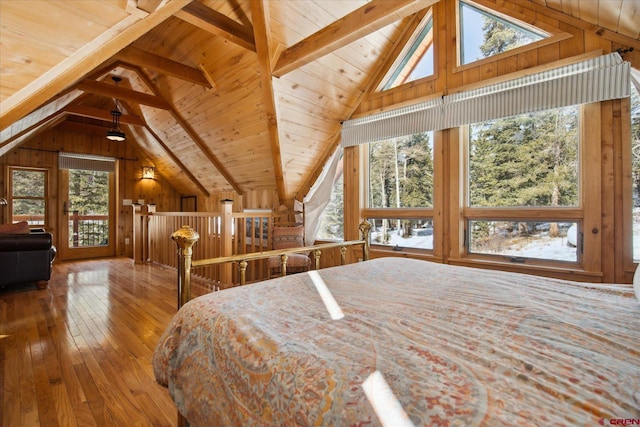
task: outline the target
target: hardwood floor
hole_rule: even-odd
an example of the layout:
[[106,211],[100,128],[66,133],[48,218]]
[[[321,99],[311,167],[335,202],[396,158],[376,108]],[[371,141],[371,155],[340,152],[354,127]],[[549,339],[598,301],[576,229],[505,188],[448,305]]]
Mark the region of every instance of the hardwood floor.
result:
[[[167,390],[155,382],[152,367],[152,356],[156,343],[176,310],[176,271],[156,265],[135,265],[128,257],[54,264],[52,278],[47,289],[38,291],[34,285],[0,290],[0,426],[176,426],[177,412]],[[204,283],[197,283],[191,296],[209,291]]]

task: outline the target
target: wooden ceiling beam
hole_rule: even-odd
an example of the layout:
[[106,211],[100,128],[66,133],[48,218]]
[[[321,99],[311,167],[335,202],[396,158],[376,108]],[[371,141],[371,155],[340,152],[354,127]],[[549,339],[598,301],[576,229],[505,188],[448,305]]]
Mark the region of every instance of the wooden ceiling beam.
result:
[[[68,106],[63,110],[71,115],[107,121],[112,121],[111,110],[105,110],[76,104]],[[130,125],[141,126],[145,126],[146,122],[138,116],[122,114],[119,119],[120,123]]]
[[0,143],[0,158],[13,149],[17,148],[29,138],[32,138],[55,126],[66,118],[66,114],[61,111],[58,111],[37,123],[37,125],[31,126],[23,132],[10,139]]
[[113,84],[106,83],[88,79],[85,79],[76,85],[77,89],[99,95],[105,96],[109,98],[115,98],[135,103],[149,106],[166,110],[170,110],[171,106],[163,97],[136,91],[122,87],[118,87]]
[[135,6],[137,9],[150,13],[154,12],[157,8],[161,6],[162,2],[162,0],[134,0]]
[[122,61],[145,68],[150,69],[208,88],[213,87],[200,69],[191,67],[170,59],[130,46],[117,53],[116,58]]
[[273,70],[273,76],[280,77],[327,54],[347,45],[371,33],[421,10],[430,7],[440,0],[399,0],[395,1],[381,0],[373,0],[363,6],[299,42],[285,50],[280,56]]
[[[357,100],[347,113],[347,117],[352,118],[353,114],[360,106],[363,101],[373,92],[398,56],[402,51],[408,40],[417,27],[428,12],[424,8],[421,12],[417,13],[407,22],[398,38],[396,42],[379,62],[381,65],[378,70],[366,83],[364,89],[357,98]],[[305,197],[315,183],[322,172],[324,167],[338,147],[341,140],[341,131],[339,131],[330,138],[330,142],[325,149],[316,165],[298,191],[301,201]]]
[[[178,123],[182,127],[211,163],[232,187],[234,191],[240,195],[243,195],[243,191],[222,163],[209,148],[206,144],[189,124],[174,107],[167,102],[169,106],[167,109]],[[160,92],[153,82],[140,68],[136,70],[139,76],[152,91],[160,97]]]
[[7,127],[0,131],[0,147],[36,127],[41,125],[57,114],[57,112],[73,102],[77,102],[83,96],[81,91],[72,91],[62,94],[52,99],[46,104],[39,108]]
[[156,141],[162,148],[165,152],[185,175],[191,180],[206,197],[211,196],[209,192],[197,178],[191,173],[189,169],[173,152],[161,139],[152,129],[147,126],[145,126],[146,131],[150,133]]
[[269,47],[271,31],[269,27],[270,17],[269,19],[268,4],[263,0],[252,0],[251,5],[252,14],[254,25],[254,32],[261,80],[262,96],[267,117],[267,123],[272,155],[277,190],[280,204],[285,204],[288,196],[287,192],[285,170],[283,163],[280,143],[279,139],[277,113],[271,73],[271,57]]
[[224,15],[210,8],[199,2],[194,1],[179,11],[175,12],[176,17],[214,35],[219,36],[236,44],[244,48],[255,52],[256,48],[253,29],[249,26],[243,25]]
[[3,129],[25,116],[72,85],[96,67],[103,63],[124,48],[166,20],[194,0],[171,0],[165,2],[154,12],[143,18],[137,15],[131,15],[105,31],[89,43],[39,77],[28,85],[0,103],[0,129]]
[[68,120],[64,120],[59,124],[57,124],[56,129],[58,129],[73,132],[88,134],[92,135],[105,137],[106,133],[109,128],[104,126],[100,126],[95,124],[85,123]]

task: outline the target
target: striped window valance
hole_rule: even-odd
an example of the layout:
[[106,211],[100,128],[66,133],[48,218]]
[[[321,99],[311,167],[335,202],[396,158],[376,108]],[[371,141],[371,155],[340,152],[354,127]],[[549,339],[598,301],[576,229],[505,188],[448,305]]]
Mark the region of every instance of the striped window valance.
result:
[[346,147],[422,132],[451,128],[482,121],[553,108],[628,97],[630,89],[630,63],[622,61],[620,55],[614,52],[610,54],[527,76],[487,86],[442,97],[439,103],[435,100],[429,108],[422,108],[420,117],[408,107],[344,122],[342,129],[342,145]]
[[115,158],[84,154],[59,152],[59,169],[70,169],[85,170],[109,172],[114,172],[116,159]]
[[352,146],[410,134],[420,133],[437,127],[440,119],[440,110],[443,104],[442,98],[438,97],[418,104],[347,121],[342,124],[342,132],[341,139],[343,147]]

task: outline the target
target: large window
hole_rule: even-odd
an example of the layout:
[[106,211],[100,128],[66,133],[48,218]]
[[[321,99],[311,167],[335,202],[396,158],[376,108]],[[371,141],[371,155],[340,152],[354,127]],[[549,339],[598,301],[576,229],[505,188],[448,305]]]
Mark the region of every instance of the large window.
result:
[[31,225],[46,226],[47,210],[47,187],[48,177],[47,170],[15,167],[9,167],[10,178],[11,198],[11,222],[27,221]]
[[364,212],[372,226],[371,244],[390,246],[398,250],[406,248],[433,249],[433,223],[432,219],[434,187],[433,132],[426,132],[373,143],[369,144],[368,168],[369,172],[368,183],[368,209]]
[[580,218],[572,218],[563,209],[579,207],[579,107],[572,106],[492,120],[468,126],[468,145],[467,202],[470,210],[467,216],[466,237],[468,253],[504,256],[515,262],[533,259],[578,262]]

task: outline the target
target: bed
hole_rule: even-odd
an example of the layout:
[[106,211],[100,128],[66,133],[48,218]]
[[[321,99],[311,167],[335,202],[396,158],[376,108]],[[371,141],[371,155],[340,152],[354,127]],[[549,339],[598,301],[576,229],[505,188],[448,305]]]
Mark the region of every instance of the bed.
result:
[[288,276],[198,297],[181,308],[168,326],[155,350],[153,364],[156,380],[168,388],[180,413],[194,426],[524,426],[592,426],[630,420],[640,423],[640,303],[630,285],[599,285],[557,280],[520,274],[453,266],[402,258],[380,258],[364,262]]

